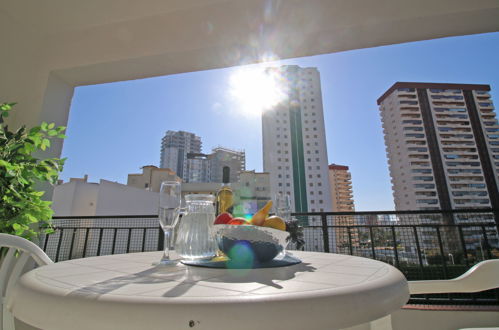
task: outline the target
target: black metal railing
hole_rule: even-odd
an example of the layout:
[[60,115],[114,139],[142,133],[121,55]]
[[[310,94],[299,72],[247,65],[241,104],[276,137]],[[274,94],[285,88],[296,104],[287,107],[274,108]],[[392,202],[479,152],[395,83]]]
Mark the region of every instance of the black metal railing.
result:
[[[408,280],[450,279],[462,274],[475,264],[482,260],[499,258],[499,240],[497,219],[499,212],[491,209],[474,209],[470,210],[438,211],[334,212],[308,213],[297,213],[293,214],[304,226],[305,251],[330,252],[353,255],[375,259],[392,264],[404,273]],[[40,245],[54,261],[110,254],[153,251],[161,250],[163,246],[163,234],[158,224],[157,215],[136,216],[53,217],[55,229],[54,233],[41,237]],[[411,303],[464,304],[492,304],[499,305],[499,289],[475,294],[416,295],[411,296]]]

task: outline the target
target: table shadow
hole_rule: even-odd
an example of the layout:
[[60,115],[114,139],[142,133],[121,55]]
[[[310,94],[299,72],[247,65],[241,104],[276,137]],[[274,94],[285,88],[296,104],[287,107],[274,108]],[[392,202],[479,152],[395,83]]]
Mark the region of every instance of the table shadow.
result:
[[222,276],[218,276],[206,277],[206,273],[212,268],[196,267],[194,266],[188,267],[186,278],[176,286],[166,291],[163,295],[165,297],[177,297],[182,295],[188,291],[201,277],[204,282],[221,283],[258,283],[267,286],[271,286],[278,289],[284,288],[277,282],[291,279],[295,277],[297,273],[306,272],[313,272],[316,268],[307,263],[303,263],[285,267],[281,267],[253,269],[226,269],[227,273]]
[[[177,283],[174,286],[166,290],[162,296],[167,297],[178,297],[184,294],[199,281],[218,283],[258,283],[280,289],[283,287],[278,282],[294,278],[298,273],[307,272],[313,272],[316,268],[307,263],[302,263],[290,266],[283,267],[252,269],[226,269],[226,270],[210,268],[180,265],[175,267],[164,266],[158,265],[137,273],[114,277],[110,279],[85,286],[73,291],[68,294],[70,296],[83,296],[87,298],[97,298],[102,295],[109,293],[131,284],[151,284],[162,283],[166,281],[172,281]],[[222,276],[219,271],[226,271]],[[149,290],[145,289],[141,292],[146,292]]]
[[[91,284],[80,288],[69,293],[69,297],[74,295],[90,297],[95,296],[95,297],[112,292],[127,285],[134,284],[149,284],[162,283],[166,281],[183,281],[187,273],[187,267],[180,264],[180,266],[173,268],[167,266],[157,265],[143,271],[127,275],[119,276],[103,281]],[[144,292],[148,290],[145,289]]]

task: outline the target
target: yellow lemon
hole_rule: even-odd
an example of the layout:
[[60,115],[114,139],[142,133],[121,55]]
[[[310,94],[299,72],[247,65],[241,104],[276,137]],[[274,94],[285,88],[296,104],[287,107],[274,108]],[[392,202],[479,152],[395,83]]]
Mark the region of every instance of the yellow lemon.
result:
[[281,218],[277,216],[272,216],[264,220],[263,227],[268,227],[284,231],[286,230],[286,226],[285,221]]

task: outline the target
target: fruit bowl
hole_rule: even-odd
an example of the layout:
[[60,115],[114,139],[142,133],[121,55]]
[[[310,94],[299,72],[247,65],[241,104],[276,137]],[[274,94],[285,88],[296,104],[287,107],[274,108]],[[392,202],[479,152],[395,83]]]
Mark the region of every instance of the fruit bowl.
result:
[[266,227],[250,225],[235,225],[219,224],[214,226],[214,233],[219,249],[225,253],[230,259],[236,261],[264,263],[273,259],[287,247],[287,239],[290,234],[286,231]]

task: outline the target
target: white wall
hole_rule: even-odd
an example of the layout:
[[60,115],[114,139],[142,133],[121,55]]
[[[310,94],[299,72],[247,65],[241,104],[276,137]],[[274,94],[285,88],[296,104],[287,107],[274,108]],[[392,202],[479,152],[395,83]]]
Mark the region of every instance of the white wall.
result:
[[95,215],[150,215],[158,213],[159,195],[157,192],[153,192],[143,189],[128,186],[117,183],[104,180],[100,180],[96,211],[95,210]]
[[54,216],[68,216],[123,215],[153,215],[158,213],[159,194],[157,193],[104,180],[101,180],[99,184],[95,183],[77,182],[70,182],[55,187],[54,191],[52,208],[55,212]]
[[56,186],[54,190],[52,208],[55,212],[54,216],[91,216],[95,215],[99,185],[95,183],[90,183],[78,181],[71,182]]

